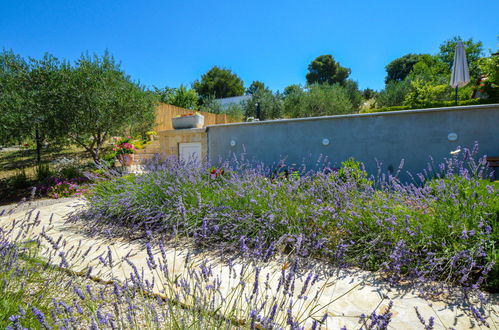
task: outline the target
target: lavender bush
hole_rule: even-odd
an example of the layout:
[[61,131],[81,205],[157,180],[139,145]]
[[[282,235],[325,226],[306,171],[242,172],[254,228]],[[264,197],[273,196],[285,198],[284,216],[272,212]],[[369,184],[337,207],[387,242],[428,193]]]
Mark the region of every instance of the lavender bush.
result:
[[[319,276],[310,272],[296,299],[297,263],[281,271],[277,288],[269,283],[276,280],[268,273],[260,275],[261,267],[257,264],[246,264],[241,267],[232,262],[228,264],[229,280],[236,284],[223,285],[215,267],[207,260],[195,264],[188,256],[179,266],[167,259],[165,248],[161,242],[158,247],[146,242],[148,269],[140,269],[127,256],[117,259],[110,248],[97,258],[87,250],[81,248],[81,242],[74,245],[66,244],[63,237],[52,237],[44,231],[35,239],[23,243],[22,237],[35,227],[40,225],[40,219],[32,217],[0,231],[0,274],[1,283],[0,308],[0,327],[10,329],[51,329],[55,328],[68,329],[88,328],[93,329],[137,328],[154,329],[263,329],[279,329],[285,327],[290,329],[321,328],[327,321],[323,306],[317,306],[316,302],[322,289],[316,285]],[[123,272],[120,262],[129,266],[130,274],[119,280],[112,276],[113,272]],[[79,272],[72,270],[96,259],[98,261]],[[106,273],[111,274],[111,279],[106,281],[100,280]],[[159,249],[160,253],[154,254],[153,249]],[[391,322],[388,316],[384,324]]]
[[191,237],[201,246],[219,246],[264,259],[280,252],[292,253],[305,257],[311,256],[329,260],[334,265],[378,271],[390,281],[411,280],[434,288],[432,281],[436,280],[471,288],[486,288],[492,291],[499,291],[497,253],[499,202],[498,185],[486,180],[485,158],[475,160],[477,148],[454,155],[438,166],[430,164],[428,169],[415,176],[412,183],[401,182],[396,175],[368,178],[361,164],[354,161],[345,162],[339,170],[327,168],[311,171],[289,169],[282,162],[277,169],[270,169],[237,159],[226,163],[213,173],[213,168],[170,161],[150,168],[148,173],[140,175],[115,175],[111,180],[101,181],[94,186],[89,196],[90,210],[86,213],[86,218],[110,223],[114,226],[162,232],[169,235]]

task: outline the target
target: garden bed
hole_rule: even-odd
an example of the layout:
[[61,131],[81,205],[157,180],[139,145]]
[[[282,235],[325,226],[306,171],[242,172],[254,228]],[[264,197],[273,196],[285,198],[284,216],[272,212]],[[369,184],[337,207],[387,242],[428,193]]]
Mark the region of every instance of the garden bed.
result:
[[267,260],[278,252],[293,253],[298,256],[320,258],[340,267],[358,267],[371,271],[378,271],[390,281],[410,280],[429,291],[437,289],[424,283],[435,281],[472,288],[484,288],[493,292],[498,292],[498,257],[497,248],[499,204],[498,185],[482,179],[484,175],[484,161],[475,162],[469,150],[465,150],[462,156],[455,155],[440,167],[442,171],[415,183],[402,183],[393,176],[383,181],[367,177],[360,164],[352,161],[347,162],[338,170],[325,169],[321,171],[305,173],[282,165],[273,171],[253,167],[239,163],[238,168],[227,164],[222,168],[202,168],[173,163],[140,176],[126,175],[96,184],[89,196],[90,208],[85,217],[107,222],[114,226],[162,232],[168,235],[193,237],[199,246],[220,246],[233,251]]

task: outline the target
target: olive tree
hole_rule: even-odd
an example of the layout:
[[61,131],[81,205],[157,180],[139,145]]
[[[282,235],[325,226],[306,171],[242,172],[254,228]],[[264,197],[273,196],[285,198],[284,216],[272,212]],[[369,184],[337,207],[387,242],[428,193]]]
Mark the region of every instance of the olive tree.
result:
[[58,118],[65,118],[65,128],[70,139],[87,150],[93,158],[94,162],[99,163],[103,147],[110,137],[122,134],[127,131],[131,132],[138,127],[142,127],[146,124],[152,125],[154,118],[155,97],[142,86],[135,82],[121,70],[120,66],[109,53],[105,52],[102,57],[84,55],[80,57],[76,64],[68,73],[68,80],[66,105]]

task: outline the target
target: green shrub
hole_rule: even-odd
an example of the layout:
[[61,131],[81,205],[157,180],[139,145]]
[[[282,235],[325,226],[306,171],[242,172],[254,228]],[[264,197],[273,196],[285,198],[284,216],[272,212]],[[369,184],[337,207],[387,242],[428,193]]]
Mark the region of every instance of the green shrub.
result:
[[24,168],[23,168],[19,170],[13,176],[8,179],[8,184],[13,187],[13,188],[18,189],[26,188],[30,186],[30,181],[28,177]]
[[47,164],[40,164],[36,167],[35,171],[35,175],[36,179],[38,182],[42,182],[49,178],[54,174],[49,165]]
[[[455,101],[437,101],[428,103],[423,107],[415,107],[407,105],[387,107],[380,108],[374,109],[369,109],[365,111],[366,113],[385,112],[417,109],[428,108],[449,107],[456,106]],[[488,104],[493,103],[488,100],[484,99],[470,99],[466,100],[458,101],[458,106],[477,105],[484,104]]]
[[353,158],[351,158],[346,161],[342,162],[337,176],[342,182],[352,181],[356,183],[358,187],[365,185],[372,185],[372,181],[368,180],[368,174],[365,170],[361,162],[357,161]]

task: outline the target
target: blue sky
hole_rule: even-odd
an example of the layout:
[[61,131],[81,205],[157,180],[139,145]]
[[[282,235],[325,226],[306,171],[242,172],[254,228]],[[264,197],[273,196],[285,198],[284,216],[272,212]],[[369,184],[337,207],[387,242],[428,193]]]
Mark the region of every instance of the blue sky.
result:
[[25,56],[40,57],[47,51],[61,58],[74,60],[84,51],[102,53],[106,48],[120,60],[125,71],[145,85],[162,87],[189,84],[214,65],[230,68],[244,80],[246,86],[254,80],[262,81],[275,90],[282,90],[286,85],[304,83],[308,65],[317,55],[332,54],[342,65],[352,69],[351,78],[358,81],[361,88],[382,89],[385,74],[384,66],[392,60],[407,53],[437,53],[439,44],[455,35],[482,41],[485,49],[498,48],[499,22],[499,1],[485,1],[481,2],[424,0],[416,1],[241,1],[120,1],[86,0],[16,1],[0,0],[0,47],[11,49]]

